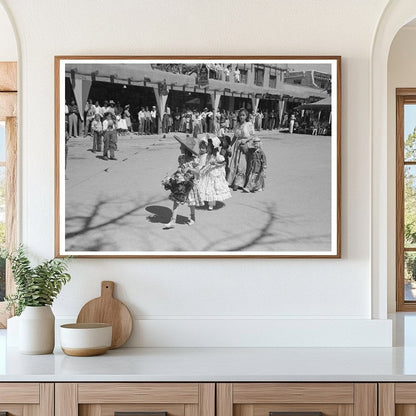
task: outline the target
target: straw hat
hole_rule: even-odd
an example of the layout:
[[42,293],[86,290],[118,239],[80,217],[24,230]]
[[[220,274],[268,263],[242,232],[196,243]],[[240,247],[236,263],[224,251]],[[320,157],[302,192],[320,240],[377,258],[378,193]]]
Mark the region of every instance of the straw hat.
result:
[[191,152],[196,155],[200,154],[199,153],[199,145],[195,138],[191,137],[180,137],[176,135],[174,135],[174,137],[180,144],[184,146]]

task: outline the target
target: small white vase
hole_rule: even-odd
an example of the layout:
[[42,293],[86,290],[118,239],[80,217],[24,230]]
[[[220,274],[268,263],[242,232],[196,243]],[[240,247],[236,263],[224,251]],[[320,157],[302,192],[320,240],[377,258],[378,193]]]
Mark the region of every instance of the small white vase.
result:
[[53,352],[55,339],[55,318],[50,306],[26,306],[21,315],[19,321],[19,352],[26,354],[48,354]]

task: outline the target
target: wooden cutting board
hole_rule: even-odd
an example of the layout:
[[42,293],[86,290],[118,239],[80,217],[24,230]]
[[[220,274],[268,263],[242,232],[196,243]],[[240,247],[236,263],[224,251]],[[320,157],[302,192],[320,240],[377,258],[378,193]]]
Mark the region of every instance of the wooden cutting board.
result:
[[111,349],[117,348],[123,345],[130,337],[132,330],[132,317],[127,307],[120,301],[113,297],[113,293],[115,284],[111,281],[103,281],[101,284],[101,296],[90,301],[83,306],[78,315],[77,319],[77,323],[107,323],[112,325],[112,340]]

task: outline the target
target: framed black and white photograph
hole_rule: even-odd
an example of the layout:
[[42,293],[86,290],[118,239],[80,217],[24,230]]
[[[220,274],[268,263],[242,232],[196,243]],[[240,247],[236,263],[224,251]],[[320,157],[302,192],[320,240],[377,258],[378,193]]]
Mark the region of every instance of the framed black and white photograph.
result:
[[55,142],[56,149],[55,240],[55,256],[112,257],[340,257],[341,191],[341,58],[328,56],[276,57],[126,57],[56,56],[55,61]]

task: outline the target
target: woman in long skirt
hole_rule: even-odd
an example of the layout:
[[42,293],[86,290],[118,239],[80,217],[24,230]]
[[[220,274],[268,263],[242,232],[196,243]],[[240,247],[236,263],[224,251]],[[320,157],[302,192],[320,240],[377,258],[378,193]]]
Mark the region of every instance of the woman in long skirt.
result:
[[248,121],[249,112],[245,109],[241,109],[238,113],[238,120],[234,130],[234,136],[232,141],[233,147],[229,167],[229,173],[227,179],[228,183],[235,192],[238,189],[243,189],[246,183],[247,168],[248,160],[248,153],[249,143],[254,135],[254,127],[252,123]]

